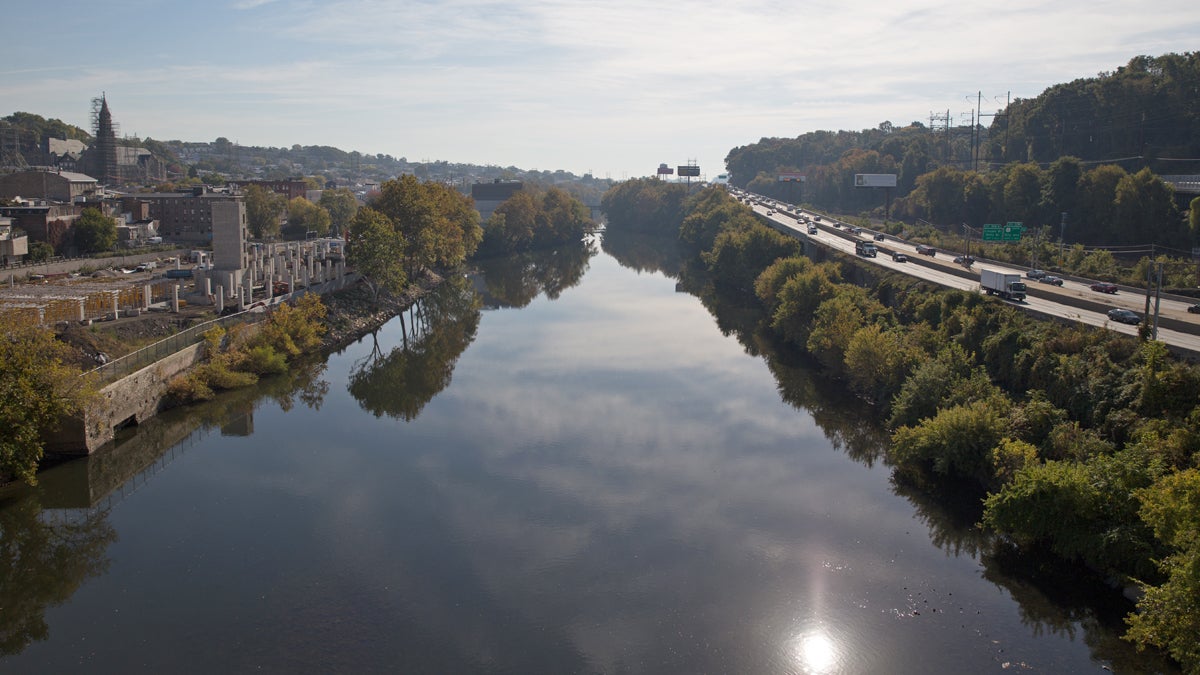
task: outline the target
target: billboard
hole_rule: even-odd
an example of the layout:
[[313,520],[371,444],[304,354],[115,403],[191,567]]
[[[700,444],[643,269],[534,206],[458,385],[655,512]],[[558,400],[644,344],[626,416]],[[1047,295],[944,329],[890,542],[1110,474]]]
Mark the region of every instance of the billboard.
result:
[[778,182],[805,182],[806,179],[805,175],[794,172],[783,172],[778,175]]
[[673,175],[675,170],[671,168],[664,163],[659,165],[657,172],[658,175]]
[[855,187],[876,187],[893,188],[897,186],[897,174],[855,174]]
[[679,165],[677,171],[679,177],[696,177],[700,176],[700,167],[695,165]]

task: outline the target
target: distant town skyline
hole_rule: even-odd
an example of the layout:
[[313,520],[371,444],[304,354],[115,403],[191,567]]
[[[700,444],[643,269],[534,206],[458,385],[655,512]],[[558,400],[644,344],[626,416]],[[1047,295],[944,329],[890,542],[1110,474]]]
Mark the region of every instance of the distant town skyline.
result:
[[949,111],[953,124],[968,124],[981,91],[981,113],[996,113],[1011,98],[1033,98],[1052,85],[1116,70],[1135,56],[1194,51],[1200,30],[1200,9],[1186,1],[1044,3],[1019,0],[998,5],[975,5],[931,0],[903,3],[788,3],[769,1],[649,5],[625,0],[606,2],[455,0],[428,2],[241,0],[205,4],[136,0],[98,4],[68,0],[48,16],[45,3],[16,0],[5,5],[6,39],[0,46],[0,116],[25,111],[89,128],[90,100],[104,92],[123,134],[164,140],[213,141],[218,137],[253,146],[321,145],[405,158],[568,171],[618,179],[653,174],[658,165],[696,163],[710,180],[723,171],[729,149],[773,136],[794,137],[808,131],[873,129],[886,120],[899,127]]

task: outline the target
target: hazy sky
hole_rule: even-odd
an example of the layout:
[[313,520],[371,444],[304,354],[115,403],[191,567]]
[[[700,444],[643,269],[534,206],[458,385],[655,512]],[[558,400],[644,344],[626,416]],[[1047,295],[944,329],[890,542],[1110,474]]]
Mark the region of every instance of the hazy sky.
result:
[[932,0],[658,2],[537,0],[515,1],[268,0],[60,2],[9,0],[3,4],[4,38],[0,43],[0,116],[22,110],[89,128],[90,99],[104,92],[123,134],[166,140],[212,141],[220,135],[247,146],[325,145],[399,157],[571,171],[621,178],[651,174],[661,161],[673,166],[695,160],[709,178],[723,171],[728,150],[770,136],[792,136],[818,129],[864,129],[887,120],[899,125],[928,120],[934,110],[966,122],[981,90],[984,112],[996,112],[1009,92],[1015,99],[1035,96],[1051,85],[1114,70],[1134,57],[1200,49],[1200,7],[1193,0],[956,2]]

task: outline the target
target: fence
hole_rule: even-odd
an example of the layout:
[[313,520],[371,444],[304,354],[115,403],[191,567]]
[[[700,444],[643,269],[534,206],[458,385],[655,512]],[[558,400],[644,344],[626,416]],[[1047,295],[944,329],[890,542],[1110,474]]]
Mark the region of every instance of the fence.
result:
[[173,354],[203,341],[203,334],[214,327],[219,326],[227,330],[233,326],[260,322],[269,316],[269,312],[257,311],[244,311],[239,313],[223,317],[192,326],[182,331],[103,365],[88,373],[95,376],[100,384],[106,384],[124,377]]

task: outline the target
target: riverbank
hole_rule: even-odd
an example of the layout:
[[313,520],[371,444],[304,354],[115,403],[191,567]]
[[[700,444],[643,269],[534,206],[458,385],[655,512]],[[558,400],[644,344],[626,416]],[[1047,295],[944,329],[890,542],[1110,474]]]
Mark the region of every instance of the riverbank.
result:
[[408,286],[402,294],[394,295],[381,291],[378,298],[374,298],[368,285],[360,283],[327,296],[323,300],[327,309],[326,322],[327,330],[322,341],[321,350],[327,353],[337,351],[378,328],[401,312],[405,311],[442,282],[443,277],[432,271],[426,271],[417,282]]

